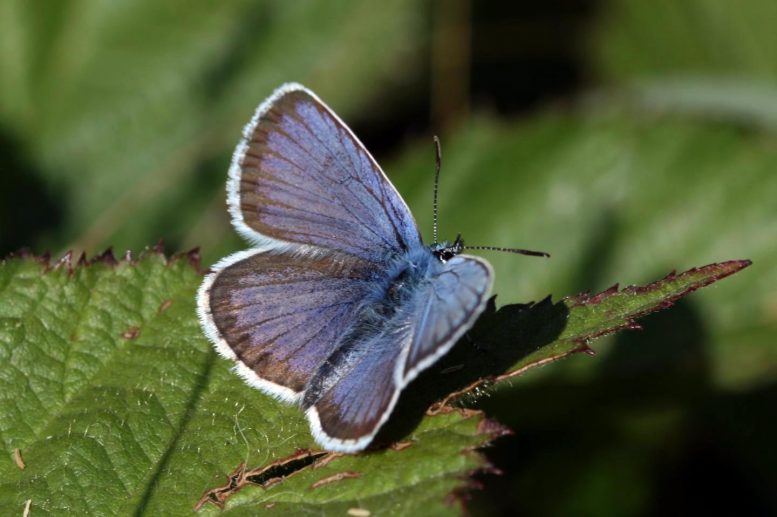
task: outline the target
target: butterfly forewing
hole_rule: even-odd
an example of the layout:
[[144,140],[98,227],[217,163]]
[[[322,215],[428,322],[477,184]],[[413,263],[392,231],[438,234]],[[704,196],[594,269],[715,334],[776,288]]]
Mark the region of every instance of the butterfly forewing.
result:
[[319,247],[347,253],[378,263],[421,243],[418,231],[410,211],[368,152],[336,115],[308,90],[296,85],[290,85],[281,89],[260,107],[253,121],[246,127],[244,143],[236,151],[231,172],[230,203],[234,222],[244,235],[263,244],[268,244],[265,240]]

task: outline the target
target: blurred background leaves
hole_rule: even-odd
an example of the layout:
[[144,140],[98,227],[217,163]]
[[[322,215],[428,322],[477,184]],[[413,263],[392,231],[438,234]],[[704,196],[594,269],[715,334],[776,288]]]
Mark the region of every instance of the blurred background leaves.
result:
[[486,452],[504,474],[484,476],[468,507],[474,513],[640,515],[726,509],[777,514],[777,454],[773,445],[777,378],[777,9],[772,0],[608,0],[527,2],[409,1],[278,2],[239,0],[207,2],[4,0],[0,5],[0,252],[6,254],[23,246],[60,253],[71,248],[93,254],[107,247],[136,250],[163,238],[171,250],[201,245],[205,265],[243,246],[228,224],[223,187],[230,154],[255,106],[283,81],[302,81],[330,104],[373,151],[414,211],[424,235],[429,236],[434,133],[442,136],[441,233],[449,239],[460,231],[468,243],[528,247],[552,252],[551,261],[493,255],[500,302],[524,302],[622,283],[645,283],[670,271],[728,259],[750,258],[755,264],[737,277],[643,321],[644,329],[599,342],[599,358],[578,357],[534,373],[477,404],[516,432]]
[[[337,105],[352,104],[344,116],[377,99],[376,88],[394,85],[399,96],[404,82],[393,70],[420,68],[419,44],[422,20],[407,1],[381,2],[251,2],[236,0],[214,3],[132,1],[116,3],[95,1],[33,2],[11,0],[2,4],[0,66],[3,137],[19,150],[17,161],[28,162],[49,192],[45,197],[61,211],[59,227],[38,239],[31,234],[23,244],[91,249],[112,245],[118,248],[138,248],[161,236],[173,245],[181,245],[200,221],[224,179],[213,171],[222,169],[238,132],[263,96],[290,78],[306,82]],[[194,235],[189,239],[204,244],[209,241]],[[9,204],[18,197],[7,191]],[[378,8],[384,16],[371,16]]]

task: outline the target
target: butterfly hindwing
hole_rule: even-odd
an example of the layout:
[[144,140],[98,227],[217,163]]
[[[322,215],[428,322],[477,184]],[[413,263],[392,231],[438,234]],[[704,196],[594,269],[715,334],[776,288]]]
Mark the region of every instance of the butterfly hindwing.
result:
[[420,237],[414,220],[408,208],[372,157],[342,121],[310,91],[299,85],[289,84],[276,91],[259,109],[244,131],[244,138],[236,150],[230,170],[229,203],[234,225],[245,237],[261,245],[280,246],[291,243],[307,247],[313,246],[346,253],[376,262],[420,244]]
[[396,402],[400,389],[395,373],[402,358],[402,346],[409,337],[409,333],[399,326],[386,333],[376,336],[372,340],[365,342],[365,347],[370,351],[355,360],[350,371],[337,379],[335,384],[331,386],[315,404],[305,410],[310,423],[312,431],[317,441],[329,449],[350,452],[360,450],[367,446],[390,414]]

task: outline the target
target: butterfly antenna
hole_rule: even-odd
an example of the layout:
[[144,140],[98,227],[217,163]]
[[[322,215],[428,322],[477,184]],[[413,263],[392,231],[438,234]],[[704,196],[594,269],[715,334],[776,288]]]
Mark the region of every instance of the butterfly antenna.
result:
[[436,157],[435,155],[435,173],[433,193],[433,243],[438,244],[438,188],[441,165],[441,147],[439,138],[435,135],[434,138]]
[[470,246],[468,245],[463,247],[466,249],[479,250],[484,250],[505,252],[525,255],[543,257],[550,258],[550,254],[545,252],[528,250],[523,249],[509,248],[496,247],[488,246]]

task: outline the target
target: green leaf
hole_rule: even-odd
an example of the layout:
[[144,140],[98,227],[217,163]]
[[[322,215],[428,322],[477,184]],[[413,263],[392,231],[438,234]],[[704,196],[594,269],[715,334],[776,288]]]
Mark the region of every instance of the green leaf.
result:
[[[0,358],[6,366],[0,377],[0,436],[8,453],[18,449],[26,465],[23,470],[10,461],[0,465],[0,509],[11,514],[30,500],[35,513],[180,513],[194,506],[204,492],[203,512],[216,508],[207,502],[229,474],[244,465],[252,474],[212,499],[239,513],[249,513],[269,505],[298,514],[314,509],[338,515],[352,508],[365,508],[375,513],[447,513],[446,499],[462,484],[461,477],[485,465],[474,450],[505,430],[484,420],[480,412],[440,409],[424,417],[431,393],[441,397],[447,394],[424,386],[431,381],[437,387],[464,380],[447,372],[460,357],[460,351],[422,376],[402,399],[390,426],[378,438],[387,444],[401,439],[402,446],[351,456],[331,455],[291,468],[288,460],[315,448],[301,412],[247,387],[216,355],[202,335],[194,315],[194,295],[201,278],[186,256],[168,260],[158,252],[145,252],[138,261],[115,262],[110,254],[71,269],[69,256],[52,266],[40,259],[10,259],[0,267]],[[463,372],[481,374],[486,357],[519,357],[511,371],[521,371],[573,352],[586,340],[630,325],[633,319],[748,265],[744,262],[730,262],[675,275],[644,288],[611,289],[600,294],[523,307],[508,306],[486,315],[474,330],[477,350],[464,340],[456,349],[474,357]],[[286,471],[268,475],[281,462]]]
[[777,7],[771,0],[753,0],[743,3],[736,3],[723,0],[687,0],[679,3],[668,0],[608,0],[601,10],[605,13],[595,28],[594,47],[597,63],[604,74],[617,79],[654,77],[678,74],[699,74],[777,80],[777,64],[773,58],[777,50],[777,38],[772,21],[777,14]]
[[[692,269],[680,274],[672,273],[662,279],[642,287],[634,286],[619,289],[617,284],[595,295],[584,294],[564,299],[554,304],[549,297],[537,304],[505,305],[496,310],[492,304],[470,332],[468,339],[462,340],[446,358],[428,374],[424,375],[413,390],[424,394],[422,405],[435,403],[431,413],[435,413],[456,399],[476,393],[478,388],[485,384],[500,383],[523,374],[533,368],[551,363],[579,352],[595,353],[589,346],[591,341],[620,330],[640,328],[636,319],[671,305],[694,291],[735,273],[752,264],[747,260],[737,260]],[[440,372],[457,372],[440,378]]]
[[647,2],[640,0],[609,0],[593,32],[592,59],[594,65],[605,78],[620,84],[628,98],[653,111],[683,113],[752,126],[777,130],[777,65],[773,57],[777,51],[777,35],[770,22],[777,13],[774,2],[767,0],[753,0],[742,4],[716,0],[691,0],[680,3],[663,0]]
[[[201,332],[194,311],[194,298],[201,276],[185,256],[167,260],[160,253],[146,252],[136,261],[115,263],[111,255],[71,269],[68,257],[54,265],[28,258],[6,260],[0,267],[0,415],[0,436],[9,461],[0,462],[0,513],[17,514],[30,499],[33,514],[188,514],[205,490],[219,486],[240,463],[257,468],[315,446],[300,410],[280,403],[246,386],[230,369],[229,362],[218,358]],[[446,497],[463,484],[462,477],[484,464],[472,450],[502,431],[475,412],[454,412],[424,420],[406,439],[410,447],[337,458],[321,468],[307,468],[268,489],[246,488],[230,498],[226,507],[249,513],[272,503],[285,512],[302,513],[314,507],[341,515],[350,508],[367,507],[376,512],[449,513]],[[356,479],[347,478],[312,488],[313,484],[342,472],[358,473]],[[10,459],[17,448],[26,467],[22,470]],[[210,513],[217,508],[208,503],[201,511]]]

